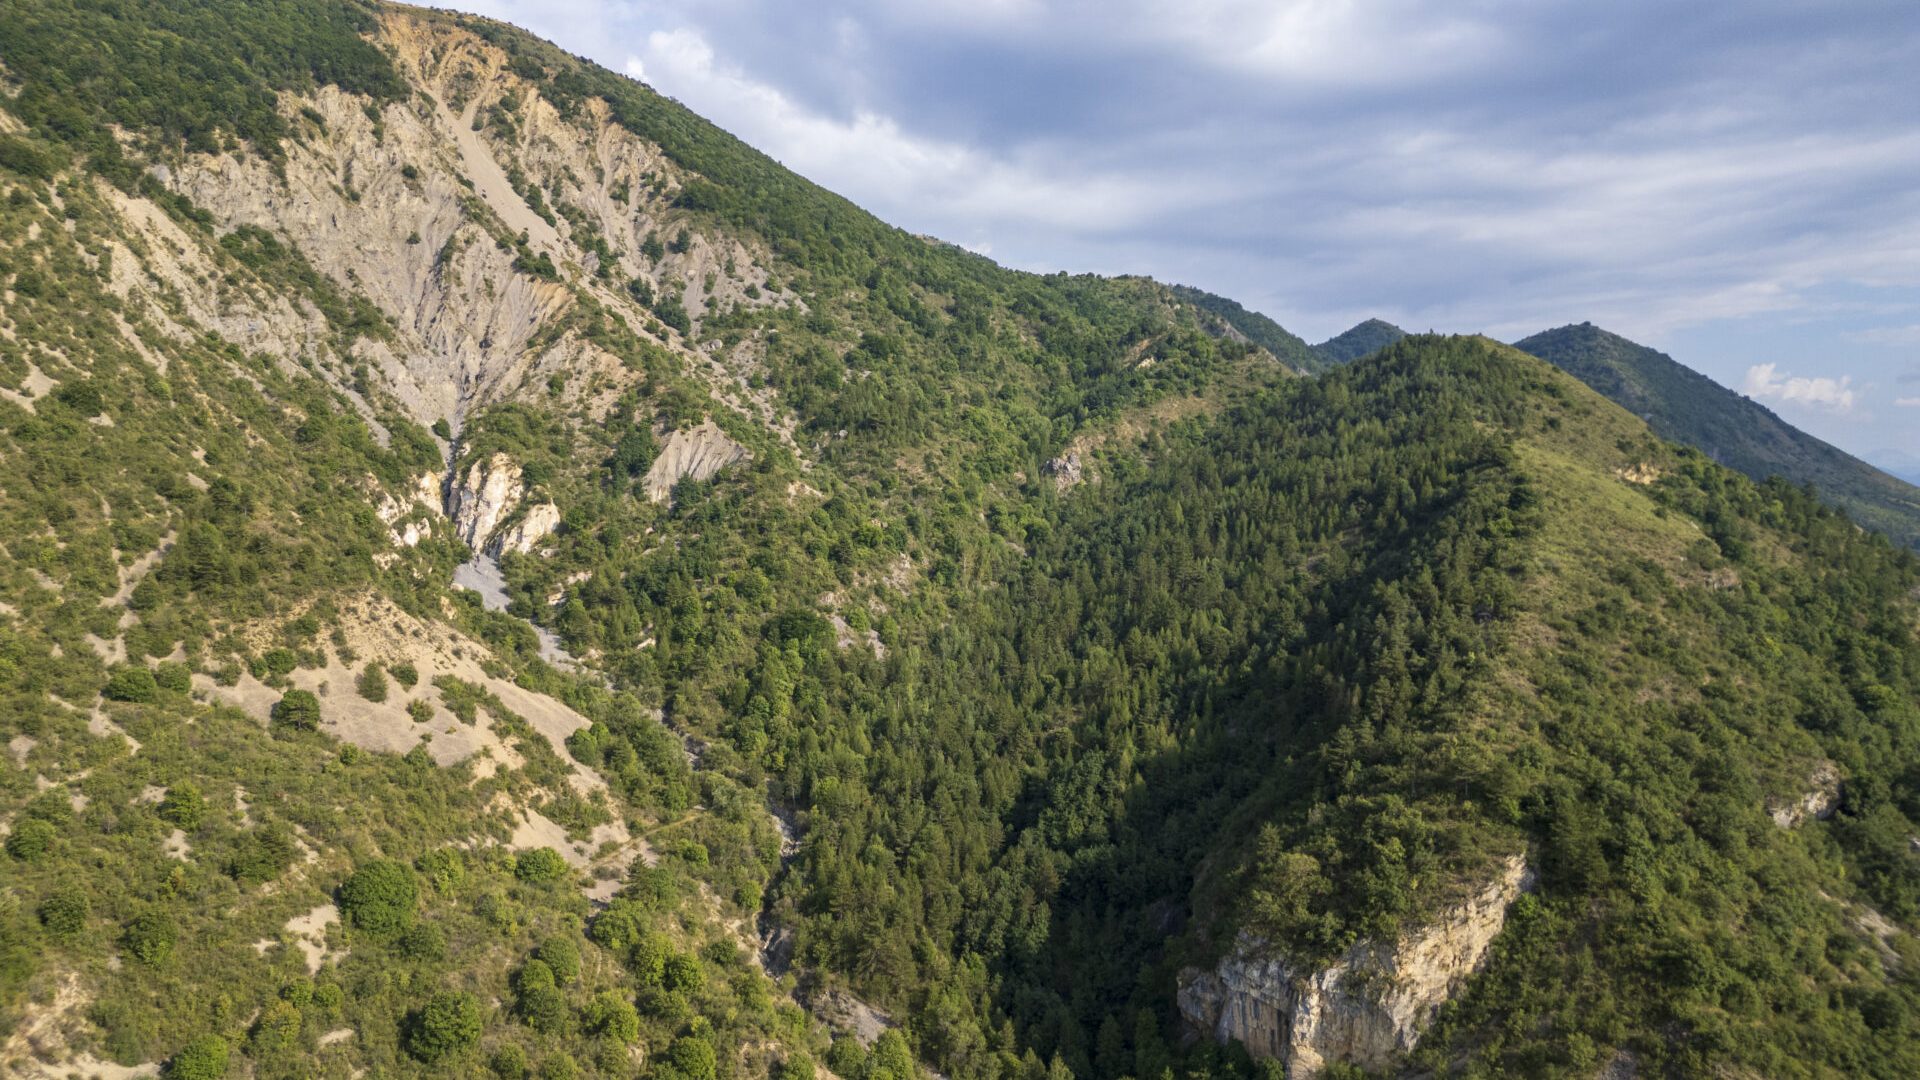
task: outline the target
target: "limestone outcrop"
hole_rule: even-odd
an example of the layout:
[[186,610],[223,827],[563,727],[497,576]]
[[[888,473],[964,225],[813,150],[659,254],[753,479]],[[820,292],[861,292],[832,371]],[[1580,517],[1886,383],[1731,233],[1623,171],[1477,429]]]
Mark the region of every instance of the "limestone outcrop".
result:
[[428,472],[413,478],[398,498],[384,492],[374,510],[382,523],[388,526],[390,539],[395,547],[412,547],[434,534],[430,516],[441,512],[443,474]]
[[495,559],[508,552],[528,552],[542,538],[552,532],[560,523],[560,511],[551,501],[521,507],[526,493],[522,469],[505,454],[499,453],[473,463],[462,480],[448,492],[448,512],[456,534],[473,549]]
[[1821,761],[1810,772],[1807,779],[1808,788],[1792,799],[1770,798],[1767,802],[1767,812],[1776,826],[1785,829],[1794,829],[1808,820],[1824,820],[1832,816],[1840,804],[1843,783],[1837,767],[1831,761]]
[[669,498],[674,486],[682,479],[707,480],[727,466],[746,459],[751,455],[747,450],[728,436],[710,419],[692,428],[678,430],[669,435],[644,479],[644,486],[650,501],[663,502]]
[[1514,899],[1532,888],[1536,877],[1522,856],[1508,858],[1491,881],[1423,927],[1391,943],[1360,942],[1326,967],[1314,970],[1270,953],[1259,941],[1245,934],[1212,971],[1183,971],[1178,992],[1179,1009],[1188,1023],[1218,1041],[1240,1040],[1254,1057],[1283,1061],[1289,1077],[1313,1076],[1335,1061],[1378,1071],[1415,1046],[1436,1012],[1483,963]]

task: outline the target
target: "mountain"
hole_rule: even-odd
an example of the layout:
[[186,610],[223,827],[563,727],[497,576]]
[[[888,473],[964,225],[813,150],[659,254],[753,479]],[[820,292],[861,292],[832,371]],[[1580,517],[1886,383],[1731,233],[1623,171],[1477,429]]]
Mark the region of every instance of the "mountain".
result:
[[1392,324],[1378,319],[1369,319],[1324,342],[1312,346],[1313,351],[1326,363],[1331,365],[1348,363],[1378,351],[1406,336],[1405,332]]
[[1297,336],[1286,330],[1266,315],[1247,309],[1237,301],[1188,286],[1171,286],[1173,295],[1201,310],[1219,318],[1231,332],[1264,349],[1283,362],[1304,373],[1316,373],[1324,369],[1324,365],[1316,352]]
[[1920,545],[1920,489],[1787,424],[1767,408],[1718,384],[1656,351],[1584,322],[1546,331],[1516,343],[1516,347],[1554,363],[1643,419],[1661,436],[1699,448],[1714,459],[1758,480],[1777,474],[1797,484],[1814,484],[1822,497],[1870,528],[1878,529],[1906,545]]
[[1920,560],[1779,479],[1756,482],[1676,443],[1554,365],[1484,338],[1410,337],[1312,379],[1282,330],[1229,302],[1139,278],[1023,274],[880,223],[651,91],[495,21],[416,8],[330,0],[0,0],[0,1075],[759,1078],[1298,1076],[1314,1073],[1912,1075],[1920,1071],[1920,784]]
[[1874,463],[1883,471],[1911,484],[1920,484],[1920,456],[1895,449],[1881,449],[1872,455]]

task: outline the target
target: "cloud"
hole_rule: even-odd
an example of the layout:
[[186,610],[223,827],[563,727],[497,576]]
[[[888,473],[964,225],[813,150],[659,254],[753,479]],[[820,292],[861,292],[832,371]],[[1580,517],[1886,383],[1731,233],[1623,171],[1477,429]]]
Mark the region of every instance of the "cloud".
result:
[[1844,335],[1847,340],[1865,344],[1888,345],[1913,345],[1920,344],[1920,323],[1912,325],[1876,327],[1850,332]]
[[1920,408],[1920,397],[1907,397],[1895,399],[1895,406],[1906,408]]
[[990,246],[978,228],[1035,222],[1079,232],[1104,233],[1139,224],[1160,201],[1151,179],[1062,168],[1060,162],[1028,163],[1013,155],[996,155],[959,142],[913,134],[885,113],[861,108],[844,117],[813,110],[780,89],[720,61],[706,38],[696,30],[680,28],[648,33],[641,53],[627,58],[626,73],[668,91],[801,174],[842,192],[851,190],[907,207],[939,206],[946,223],[959,222],[957,241],[977,249]]
[[[1488,332],[1505,340],[1583,318],[1662,348],[1718,327],[1715,377],[1737,386],[1757,353],[1800,370],[1803,387],[1778,370],[1767,376],[1771,399],[1813,406],[1801,418],[1818,428],[1852,394],[1858,407],[1826,434],[1893,420],[1862,388],[1898,350],[1920,343],[1920,258],[1920,133],[1911,122],[1920,91],[1920,7],[1907,0],[1808,6],[1801,0],[1751,0],[1737,8],[1632,0],[1599,5],[1568,0],[1191,0],[928,0],[910,5],[891,0],[456,0],[532,29],[654,85],[805,175],[904,228],[954,241],[1018,268],[1147,274],[1224,293],[1315,339],[1375,314],[1409,327]],[[1754,327],[1810,327],[1784,352]],[[1920,433],[1879,428],[1874,438],[1920,449]]]
[[1803,377],[1779,374],[1775,363],[1753,365],[1747,372],[1744,391],[1749,397],[1773,399],[1810,405],[1838,412],[1849,412],[1855,404],[1856,394],[1851,387],[1851,376],[1833,377]]

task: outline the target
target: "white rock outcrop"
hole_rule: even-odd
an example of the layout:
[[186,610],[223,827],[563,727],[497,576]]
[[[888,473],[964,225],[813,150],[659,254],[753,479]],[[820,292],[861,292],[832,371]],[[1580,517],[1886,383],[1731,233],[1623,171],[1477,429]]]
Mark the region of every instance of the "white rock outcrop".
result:
[[748,458],[750,452],[728,436],[710,419],[692,428],[678,430],[667,436],[659,454],[644,477],[644,487],[651,502],[665,502],[670,496],[673,488],[682,478],[709,479],[725,467]]
[[1785,829],[1794,829],[1808,820],[1825,820],[1833,815],[1840,804],[1842,789],[1842,779],[1836,766],[1830,761],[1821,761],[1813,768],[1807,779],[1808,788],[1794,799],[1770,798],[1767,802],[1767,812],[1776,826]]
[[1313,1076],[1330,1063],[1341,1062],[1380,1071],[1415,1046],[1436,1012],[1483,963],[1492,942],[1503,926],[1510,903],[1534,886],[1535,875],[1522,856],[1507,858],[1495,879],[1427,925],[1389,944],[1362,941],[1322,970],[1306,970],[1284,957],[1268,957],[1258,941],[1244,935],[1212,971],[1186,970],[1181,976],[1177,1003],[1186,1022],[1222,1043],[1239,1039],[1254,1057],[1283,1061],[1289,1077]]
[[504,454],[496,453],[484,460],[474,462],[460,482],[453,485],[448,495],[448,513],[457,536],[478,552],[497,558],[509,551],[525,553],[560,523],[560,511],[552,502],[535,503],[516,515],[526,494],[522,468]]
[[390,527],[389,537],[395,547],[412,547],[433,534],[431,522],[424,520],[401,521],[423,508],[433,514],[441,513],[443,474],[428,472],[415,477],[402,492],[400,498],[383,493],[375,511],[382,523]]

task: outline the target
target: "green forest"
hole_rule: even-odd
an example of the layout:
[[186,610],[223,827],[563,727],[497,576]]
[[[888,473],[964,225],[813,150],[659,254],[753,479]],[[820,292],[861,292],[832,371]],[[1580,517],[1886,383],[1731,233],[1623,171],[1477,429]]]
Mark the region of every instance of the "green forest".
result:
[[[882,224],[652,91],[494,21],[352,0],[0,0],[0,905],[0,1069],[151,1065],[163,1078],[413,1076],[1094,1080],[1281,1076],[1281,1064],[1196,1032],[1177,1006],[1180,985],[1246,940],[1307,970],[1431,925],[1515,858],[1538,880],[1396,1070],[1419,1075],[1593,1077],[1624,1062],[1641,1075],[1920,1076],[1920,562],[1896,527],[1827,506],[1829,491],[1716,460],[1571,364],[1473,337],[1375,335],[1332,357],[1231,300],[1142,278],[1025,274]],[[492,247],[505,270],[483,296],[541,298],[512,382],[436,415],[383,364],[461,378],[373,270],[345,274],[271,218],[195,201],[184,175],[297,177],[366,128],[329,190],[349,213],[446,189],[459,238],[422,244],[428,286],[456,298],[463,246]],[[442,492],[500,454],[560,525],[501,559],[503,611],[453,581],[475,554],[438,506],[384,506],[428,476]],[[438,130],[427,62],[493,63],[462,132],[508,165],[509,207]],[[551,161],[566,126],[647,146],[651,187]],[[742,451],[728,466],[648,492],[679,435],[708,420]],[[1782,817],[1827,776],[1833,805]],[[547,364],[567,348],[609,362],[581,372]],[[282,311],[298,348],[248,325]]]

